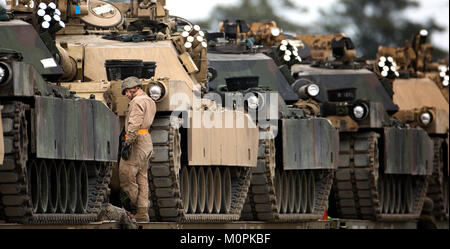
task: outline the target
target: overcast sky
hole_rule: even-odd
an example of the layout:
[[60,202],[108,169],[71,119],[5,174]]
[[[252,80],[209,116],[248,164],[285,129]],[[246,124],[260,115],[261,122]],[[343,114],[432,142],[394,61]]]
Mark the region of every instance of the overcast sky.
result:
[[[433,34],[433,43],[437,46],[446,50],[449,51],[449,0],[417,0],[420,4],[419,8],[412,9],[405,12],[405,15],[412,20],[419,22],[424,21],[431,17],[439,24],[447,29],[446,31],[438,34]],[[190,20],[197,20],[207,18],[215,5],[219,4],[223,4],[223,5],[236,3],[239,0],[197,0],[193,1],[181,0],[167,0],[167,8],[172,15],[182,16]],[[322,8],[326,9],[334,6],[337,0],[322,0],[318,1],[294,0],[298,5],[309,8],[307,13],[298,13],[287,10],[281,13],[291,20],[297,20],[301,24],[310,24],[315,22],[319,17],[318,9]]]

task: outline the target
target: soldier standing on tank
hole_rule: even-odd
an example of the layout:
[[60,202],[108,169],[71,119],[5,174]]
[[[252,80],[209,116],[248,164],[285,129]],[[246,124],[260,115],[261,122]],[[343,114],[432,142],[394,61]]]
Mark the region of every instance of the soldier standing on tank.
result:
[[119,168],[119,175],[121,190],[126,193],[133,205],[137,206],[137,213],[135,217],[137,222],[149,222],[148,209],[149,204],[148,197],[149,193],[148,180],[148,174],[149,160],[153,150],[151,137],[149,130],[154,118],[156,111],[156,103],[142,90],[142,85],[139,79],[135,77],[127,77],[122,84],[122,94],[127,96],[130,100],[125,121],[125,143],[121,152],[121,158]]

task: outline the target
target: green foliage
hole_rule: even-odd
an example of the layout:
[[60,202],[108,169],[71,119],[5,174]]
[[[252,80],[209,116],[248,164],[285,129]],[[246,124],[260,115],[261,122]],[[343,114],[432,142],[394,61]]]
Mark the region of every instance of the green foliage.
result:
[[[411,0],[339,0],[337,6],[327,12],[321,9],[321,25],[324,32],[343,32],[349,34],[355,43],[359,54],[366,58],[375,58],[377,50],[379,45],[390,46],[402,46],[406,40],[409,40],[422,29],[426,29],[432,34],[437,31],[442,31],[445,29],[438,25],[431,19],[423,24],[416,23],[409,20],[404,16],[402,16],[402,12],[410,8],[414,8],[419,6],[418,2]],[[435,48],[435,54],[440,57],[445,56],[445,52]]]

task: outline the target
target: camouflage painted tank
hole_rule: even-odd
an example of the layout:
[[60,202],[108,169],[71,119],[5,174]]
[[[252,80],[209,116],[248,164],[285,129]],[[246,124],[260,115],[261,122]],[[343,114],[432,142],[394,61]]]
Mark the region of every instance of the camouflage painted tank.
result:
[[[0,220],[8,222],[31,223],[81,223],[95,221],[102,207],[108,200],[111,162],[117,162],[119,122],[118,117],[99,101],[79,98],[65,88],[49,82],[58,82],[64,73],[57,54],[52,53],[55,44],[45,38],[50,34],[41,30],[37,31],[31,24],[17,19],[11,19],[6,13],[0,22],[0,105],[2,122],[0,128],[1,133],[0,174]],[[13,10],[22,10],[16,16],[23,18],[31,16],[34,10],[21,5],[13,6]]]
[[[386,83],[380,81],[375,73],[366,69],[365,62],[354,59],[354,45],[348,37],[342,35],[328,36],[315,35],[309,39],[304,35],[301,37],[311,50],[310,58],[304,58],[315,62],[311,64],[305,63],[292,66],[292,73],[297,80],[292,86],[299,96],[304,96],[302,89],[312,84],[320,86],[320,92],[314,99],[321,103],[321,115],[330,120],[340,131],[340,155],[333,192],[334,201],[330,202],[330,213],[335,213],[341,218],[384,220],[411,220],[419,217],[428,186],[427,176],[431,175],[433,164],[433,148],[431,139],[421,127],[412,127],[392,117],[399,109],[391,97],[392,92]],[[326,50],[331,51],[326,55]]]
[[[209,84],[210,91],[220,94],[226,108],[245,108],[259,125],[260,133],[258,167],[253,170],[251,185],[242,218],[246,220],[259,220],[285,222],[320,219],[325,211],[337,163],[339,137],[338,132],[326,119],[317,117],[318,106],[313,103],[302,102],[292,89],[279,68],[271,58],[255,49],[254,42],[258,43],[262,36],[251,32],[257,24],[249,25],[242,21],[235,23],[226,22],[221,25],[223,32],[219,33],[210,33],[208,56],[212,73],[215,77]],[[276,29],[273,25],[269,25],[271,29]],[[271,32],[279,35],[276,31]]]
[[[258,128],[245,112],[238,110],[227,110],[213,101],[201,98],[207,91],[207,71],[206,44],[203,40],[205,35],[198,26],[178,17],[171,17],[165,7],[165,1],[157,1],[145,1],[131,5],[129,1],[115,1],[111,3],[100,1],[80,1],[79,5],[81,10],[79,14],[71,10],[76,6],[70,1],[64,18],[67,22],[66,28],[60,31],[56,36],[56,40],[64,48],[75,63],[76,74],[63,84],[81,96],[89,97],[93,93],[96,99],[102,100],[116,113],[120,116],[122,128],[129,99],[121,95],[121,79],[132,75],[141,78],[146,92],[158,104],[155,120],[150,130],[154,149],[149,168],[150,206],[150,219],[156,221],[210,222],[239,220],[250,182],[251,169],[257,166],[258,144]],[[244,122],[240,128],[233,124],[239,119]],[[225,120],[231,117],[231,126],[225,126]],[[117,181],[112,188],[116,191],[120,191]],[[60,6],[67,1],[59,1]]]
[[[399,110],[394,116],[403,122],[408,124],[412,127],[421,127],[427,132],[433,141],[434,146],[433,174],[430,180],[428,191],[428,196],[434,201],[434,216],[438,219],[448,218],[448,207],[449,203],[448,194],[448,188],[449,166],[448,159],[449,151],[448,147],[449,127],[448,82],[448,66],[432,62],[432,45],[427,42],[428,31],[422,30],[419,34],[415,35],[411,41],[406,43],[406,46],[397,48],[380,46],[378,50],[378,57],[374,67],[375,71],[386,81],[392,84],[394,95],[393,99],[395,104],[399,105]],[[386,66],[395,68],[394,74],[391,70],[385,70]],[[447,100],[445,94],[445,89],[447,92]]]

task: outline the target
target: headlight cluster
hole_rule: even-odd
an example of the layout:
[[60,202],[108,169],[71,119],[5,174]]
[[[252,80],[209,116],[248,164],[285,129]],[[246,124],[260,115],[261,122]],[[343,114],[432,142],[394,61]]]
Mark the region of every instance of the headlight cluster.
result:
[[442,80],[442,85],[445,87],[449,86],[449,67],[444,65],[440,65],[439,68],[440,74],[439,72],[440,77]]
[[149,84],[147,89],[147,93],[155,102],[159,102],[164,99],[164,98],[166,95],[166,88],[164,84],[160,82],[153,82]]
[[432,114],[428,112],[423,112],[425,113],[420,114],[420,121],[422,125],[427,126],[432,122]]
[[199,25],[189,26],[191,25],[186,25],[185,27],[184,25],[184,30],[181,35],[185,40],[184,46],[186,49],[195,48],[200,45],[204,48],[208,47],[207,46],[207,42],[206,41],[204,32],[201,29]]
[[46,31],[50,31],[51,33],[55,33],[60,30],[60,29],[65,28],[65,24],[61,19],[61,12],[57,7],[55,3],[51,2],[47,4],[43,2],[41,2],[38,6],[37,14],[39,23],[40,23],[41,30]]
[[365,119],[368,115],[370,110],[367,104],[363,102],[358,102],[360,103],[356,103],[352,108],[352,116],[357,120],[361,120]]
[[1,62],[0,63],[0,85],[7,82],[10,79],[11,75],[11,71],[9,66],[8,65]]
[[394,57],[388,56],[390,57],[381,56],[378,62],[378,66],[382,76],[385,77],[391,76],[395,75],[395,77],[399,77],[400,75],[396,68],[398,68],[396,63],[393,58]]
[[297,47],[294,41],[287,40],[283,40],[278,48],[281,53],[280,52],[280,57],[282,57],[285,62],[292,62],[296,63],[297,62],[301,62],[302,60],[298,53],[298,45]]

